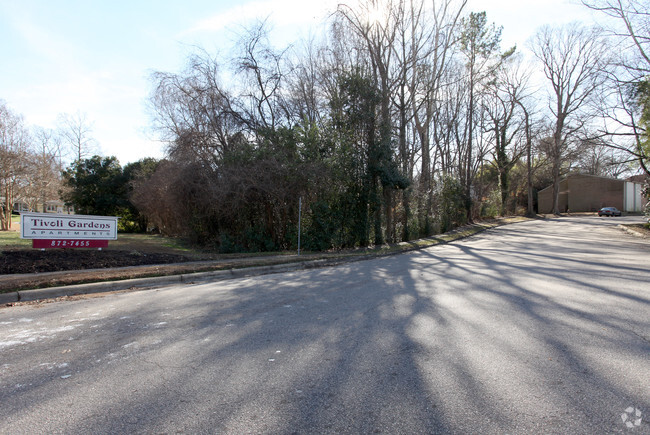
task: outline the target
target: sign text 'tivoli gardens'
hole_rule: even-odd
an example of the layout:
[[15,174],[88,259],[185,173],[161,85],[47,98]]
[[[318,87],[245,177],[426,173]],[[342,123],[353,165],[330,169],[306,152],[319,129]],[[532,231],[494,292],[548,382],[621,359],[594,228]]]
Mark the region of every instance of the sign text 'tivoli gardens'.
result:
[[28,239],[33,239],[33,248],[97,248],[108,247],[108,240],[117,240],[117,217],[99,216],[32,213],[22,213],[21,218],[21,238]]

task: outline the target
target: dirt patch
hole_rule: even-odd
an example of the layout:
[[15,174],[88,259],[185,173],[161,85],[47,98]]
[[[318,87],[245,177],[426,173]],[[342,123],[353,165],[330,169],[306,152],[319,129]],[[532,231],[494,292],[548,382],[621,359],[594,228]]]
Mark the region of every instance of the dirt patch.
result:
[[181,263],[192,260],[187,257],[175,254],[161,253],[144,253],[137,251],[132,252],[113,250],[48,250],[44,251],[34,250],[5,250],[0,253],[0,274],[19,274],[49,272],[72,270],[97,269],[160,264]]

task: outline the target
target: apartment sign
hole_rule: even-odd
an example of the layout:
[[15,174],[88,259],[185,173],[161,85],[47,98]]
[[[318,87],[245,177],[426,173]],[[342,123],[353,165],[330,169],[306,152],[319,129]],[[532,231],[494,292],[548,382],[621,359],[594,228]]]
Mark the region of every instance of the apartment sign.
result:
[[117,240],[117,217],[32,213],[22,213],[20,225],[22,239],[33,239],[33,248],[97,248],[108,247],[108,240]]

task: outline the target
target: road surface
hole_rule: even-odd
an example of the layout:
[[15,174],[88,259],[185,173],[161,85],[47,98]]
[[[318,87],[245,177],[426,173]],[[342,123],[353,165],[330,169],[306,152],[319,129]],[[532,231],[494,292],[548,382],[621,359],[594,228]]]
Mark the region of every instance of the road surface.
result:
[[275,433],[479,433],[484,434],[553,433],[650,433],[650,242],[628,235],[617,228],[618,218],[577,217],[528,222],[500,227],[462,241],[405,254],[321,269],[107,295],[79,300],[0,308],[0,433],[79,433]]

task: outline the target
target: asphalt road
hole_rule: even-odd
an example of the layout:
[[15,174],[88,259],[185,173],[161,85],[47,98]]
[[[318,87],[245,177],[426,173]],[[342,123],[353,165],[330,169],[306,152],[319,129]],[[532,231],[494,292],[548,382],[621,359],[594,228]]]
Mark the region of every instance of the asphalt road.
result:
[[30,433],[100,434],[105,433],[479,433],[483,434],[554,433],[650,433],[650,241],[629,236],[615,227],[622,219],[581,217],[510,224],[458,242],[414,252],[330,268],[116,294],[74,301],[0,308],[0,434]]

